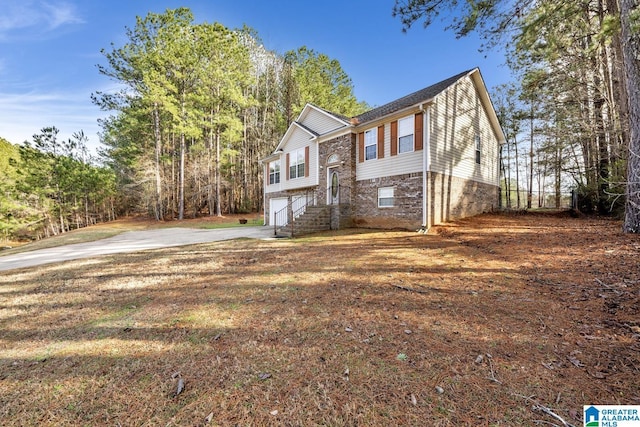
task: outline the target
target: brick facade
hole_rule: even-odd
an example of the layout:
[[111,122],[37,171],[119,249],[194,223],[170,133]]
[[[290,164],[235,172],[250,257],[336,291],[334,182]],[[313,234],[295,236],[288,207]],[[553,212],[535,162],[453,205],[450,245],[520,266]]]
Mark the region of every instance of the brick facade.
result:
[[435,173],[430,173],[431,177],[431,194],[430,225],[436,225],[440,223],[487,212],[491,212],[498,209],[499,192],[499,187],[492,185],[470,180],[466,180],[452,176]]
[[356,164],[355,157],[356,153],[355,134],[349,133],[327,141],[320,143],[318,149],[318,156],[320,171],[318,194],[319,203],[327,204],[327,191],[330,186],[330,180],[329,171],[336,171],[339,177],[340,197],[341,204],[353,204],[353,190],[355,182]]
[[[356,182],[356,191],[355,224],[360,227],[383,228],[420,228],[422,221],[422,174],[407,174],[388,177],[384,177]],[[378,188],[390,187],[394,189],[394,202],[393,207],[378,207]]]
[[[421,173],[414,173],[357,182],[356,188],[354,224],[359,227],[382,228],[394,228],[417,229],[423,225],[423,181]],[[431,186],[430,191],[429,226],[444,222],[492,211],[498,208],[498,187],[478,182],[435,173],[429,173]],[[394,189],[394,207],[378,207],[378,188],[390,187]]]

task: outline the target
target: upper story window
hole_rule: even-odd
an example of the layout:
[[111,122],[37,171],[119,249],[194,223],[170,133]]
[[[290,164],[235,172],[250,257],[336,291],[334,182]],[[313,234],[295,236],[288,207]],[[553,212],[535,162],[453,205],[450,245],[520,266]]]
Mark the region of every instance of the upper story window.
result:
[[480,135],[476,134],[475,137],[475,160],[476,164],[480,164],[481,162],[481,140]]
[[277,161],[270,162],[269,165],[269,185],[281,183],[280,182],[280,160],[275,160]]
[[364,132],[365,160],[371,160],[377,158],[377,128],[373,128]]
[[301,178],[305,176],[305,150],[303,149],[293,150],[290,154],[289,167],[289,179]]
[[398,120],[398,153],[410,152],[414,151],[414,116],[409,117]]

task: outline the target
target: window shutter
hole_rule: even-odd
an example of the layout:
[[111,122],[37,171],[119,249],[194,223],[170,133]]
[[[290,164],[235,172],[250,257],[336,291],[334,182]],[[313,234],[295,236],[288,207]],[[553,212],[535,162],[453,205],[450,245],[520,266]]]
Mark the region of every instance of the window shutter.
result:
[[391,156],[393,156],[397,155],[398,149],[398,122],[396,121],[392,121],[394,122],[391,122]]
[[307,146],[305,148],[305,177],[308,177],[309,175],[309,164],[310,152],[310,148],[311,147]]
[[423,149],[423,113],[416,113],[415,116],[414,136],[415,140],[415,150],[417,151]]
[[382,125],[378,127],[377,132],[377,139],[378,137],[377,146],[377,158],[380,159],[384,158],[384,125]]
[[358,135],[358,140],[359,154],[358,159],[359,163],[365,162],[364,161],[364,132],[360,132]]
[[286,155],[286,180],[289,180],[290,178],[290,155],[288,152]]

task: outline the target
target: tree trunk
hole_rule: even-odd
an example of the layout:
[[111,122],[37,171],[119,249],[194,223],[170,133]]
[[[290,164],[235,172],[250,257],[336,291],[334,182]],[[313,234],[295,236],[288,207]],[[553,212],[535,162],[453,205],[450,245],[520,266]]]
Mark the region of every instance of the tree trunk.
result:
[[216,180],[215,178],[216,194],[216,214],[219,218],[222,216],[221,209],[221,188],[220,181],[221,177],[220,170],[221,158],[220,136],[219,132],[216,132],[216,157],[215,161],[216,165],[215,172]]
[[[519,164],[518,145],[517,136],[515,136],[514,139],[514,148],[515,162],[516,184],[516,191],[517,209],[520,209],[520,204],[521,204],[520,200],[519,177]],[[510,189],[510,193],[509,197],[511,198],[511,187]]]
[[211,128],[208,139],[207,148],[207,202],[208,206],[209,216],[214,216],[215,208],[214,187],[215,183],[215,179],[213,167],[213,150],[214,146],[213,115],[213,111],[211,111],[211,115],[210,122]]
[[183,131],[180,135],[180,148],[179,152],[180,157],[179,172],[179,190],[178,199],[179,206],[178,219],[183,221],[184,217],[184,211],[185,207],[184,203],[185,197],[184,190],[185,192],[185,154],[186,148],[185,135]]
[[529,180],[527,200],[527,208],[531,210],[532,204],[533,178],[533,171],[534,149],[534,110],[533,101],[531,101],[530,120],[530,150],[529,155],[530,159],[529,168]]
[[160,160],[161,158],[161,145],[160,122],[158,108],[157,104],[154,104],[153,115],[153,121],[155,145],[155,175],[156,185],[154,209],[155,217],[157,221],[163,220],[162,199],[162,189],[161,170],[160,172],[161,164]]
[[627,171],[627,179],[625,217],[623,230],[628,233],[640,233],[640,62],[637,58],[640,53],[640,34],[632,32],[631,12],[638,12],[639,0],[621,0],[620,7],[622,29],[621,33],[627,92],[628,96],[630,138]]

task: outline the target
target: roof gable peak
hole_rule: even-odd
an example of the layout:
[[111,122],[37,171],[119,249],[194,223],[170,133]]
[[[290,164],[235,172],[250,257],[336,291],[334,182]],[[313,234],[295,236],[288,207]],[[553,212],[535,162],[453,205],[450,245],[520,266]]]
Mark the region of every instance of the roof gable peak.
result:
[[383,105],[375,108],[357,116],[352,119],[352,123],[357,124],[362,124],[385,116],[399,111],[417,104],[428,101],[432,99],[462,78],[480,70],[476,67],[453,76],[427,87],[419,90]]

